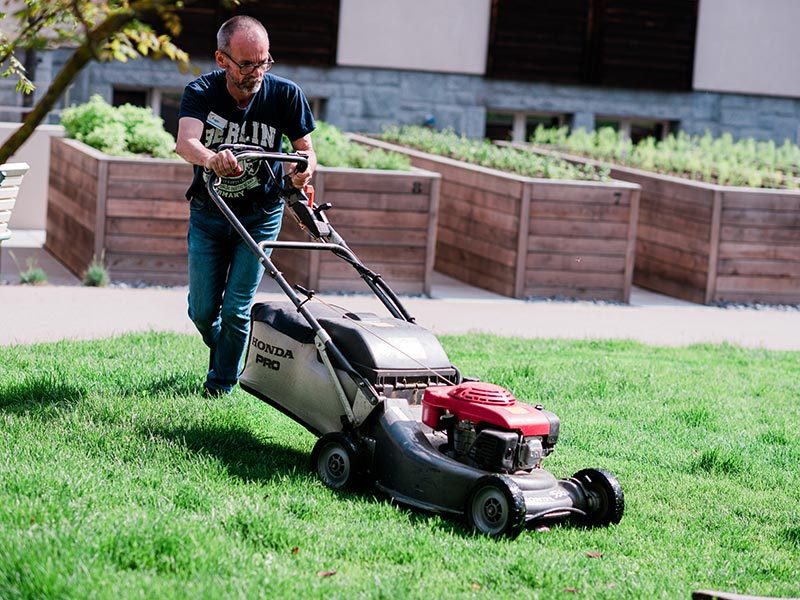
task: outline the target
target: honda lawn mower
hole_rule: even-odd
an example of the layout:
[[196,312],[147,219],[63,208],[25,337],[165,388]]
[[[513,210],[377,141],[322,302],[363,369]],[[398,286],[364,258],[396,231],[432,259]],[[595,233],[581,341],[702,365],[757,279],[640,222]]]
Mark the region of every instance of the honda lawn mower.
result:
[[[623,492],[615,476],[601,469],[585,469],[560,481],[542,467],[542,460],[553,451],[559,435],[559,418],[539,405],[524,404],[500,386],[465,378],[451,362],[434,334],[418,325],[382,277],[365,266],[337,233],[326,216],[329,204],[318,206],[286,179],[278,181],[270,164],[293,161],[302,172],[308,164],[303,155],[266,152],[257,146],[222,145],[233,152],[240,163],[262,160],[288,209],[313,242],[255,242],[216,190],[218,179],[212,172],[207,185],[210,196],[284,292],[289,301],[257,303],[252,308],[250,337],[240,384],[243,389],[280,410],[319,437],[311,456],[312,467],[326,486],[339,490],[366,482],[398,502],[443,515],[465,518],[474,529],[489,536],[516,536],[527,525],[542,524],[570,518],[584,524],[601,526],[620,522],[624,507]],[[330,252],[350,265],[385,307],[390,316],[348,311],[322,301],[312,290],[290,285],[264,250],[274,248]]]

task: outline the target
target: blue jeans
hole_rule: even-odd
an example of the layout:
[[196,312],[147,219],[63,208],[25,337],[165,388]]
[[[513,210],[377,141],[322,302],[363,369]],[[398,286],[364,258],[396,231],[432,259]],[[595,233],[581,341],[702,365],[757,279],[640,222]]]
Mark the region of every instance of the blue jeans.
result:
[[[189,280],[188,313],[210,350],[209,368],[205,386],[210,392],[229,392],[238,380],[241,361],[247,341],[250,324],[250,307],[264,272],[264,267],[221,212],[211,200],[193,199],[191,203],[188,237],[188,254]],[[250,205],[237,212],[237,216],[252,237],[258,242],[276,239],[280,229],[284,203],[277,202],[266,206]]]

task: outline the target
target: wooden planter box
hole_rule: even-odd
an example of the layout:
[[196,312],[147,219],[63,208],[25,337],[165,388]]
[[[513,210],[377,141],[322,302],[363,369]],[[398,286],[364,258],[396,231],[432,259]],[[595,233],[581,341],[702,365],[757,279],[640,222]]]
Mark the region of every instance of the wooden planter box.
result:
[[[697,303],[736,302],[800,303],[800,191],[720,186],[587,159],[562,153],[554,153],[573,162],[609,166],[613,178],[639,184],[641,188],[634,280],[637,285]],[[548,154],[554,152],[526,146],[538,152]]]
[[46,240],[45,247],[77,276],[82,277],[93,258],[103,258],[113,281],[142,282],[150,284],[183,285],[187,283],[187,231],[189,207],[184,195],[192,176],[192,167],[181,160],[112,157],[75,140],[53,138],[51,144]]
[[[350,247],[368,267],[382,275],[396,293],[430,295],[434,259],[439,191],[439,175],[418,169],[411,171],[389,171],[319,167],[314,176],[314,185],[317,205],[329,201],[334,207],[327,212],[328,218]],[[331,253],[278,249],[273,252],[273,260],[290,281],[321,292],[340,291],[367,291],[367,287],[352,267]],[[286,211],[279,240],[310,241]]]
[[[112,157],[71,139],[52,139],[46,248],[78,276],[82,276],[94,257],[103,257],[113,280],[134,283],[186,285],[188,277],[186,233],[188,228],[189,205],[184,195],[192,176],[192,167],[181,160]],[[383,275],[397,292],[430,293],[438,195],[438,175],[421,171],[397,172],[319,168],[314,177],[318,203],[331,202],[336,208],[328,214],[336,227],[363,261]],[[355,271],[331,255],[300,251],[275,253],[275,261],[291,281],[322,291],[347,291],[365,289]],[[280,239],[308,240],[287,213]]]
[[499,294],[521,298],[558,296],[628,302],[632,277],[639,191],[638,186],[620,182],[606,183],[552,180],[524,177],[461,162],[360,136],[351,136],[354,141],[409,155],[415,166],[440,173],[442,177],[435,266],[438,271]]

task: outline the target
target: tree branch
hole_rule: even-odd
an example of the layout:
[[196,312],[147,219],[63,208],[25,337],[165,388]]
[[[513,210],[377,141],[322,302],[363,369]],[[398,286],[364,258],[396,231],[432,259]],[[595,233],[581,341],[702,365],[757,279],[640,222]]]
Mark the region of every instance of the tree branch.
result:
[[0,164],[7,162],[10,158],[28,138],[51,110],[63,93],[66,88],[84,66],[93,59],[98,45],[103,43],[112,35],[134,19],[136,15],[134,10],[128,9],[109,14],[104,21],[90,31],[85,42],[75,50],[70,58],[64,65],[43,96],[36,104],[32,111],[27,115],[23,123],[6,141],[0,148]]

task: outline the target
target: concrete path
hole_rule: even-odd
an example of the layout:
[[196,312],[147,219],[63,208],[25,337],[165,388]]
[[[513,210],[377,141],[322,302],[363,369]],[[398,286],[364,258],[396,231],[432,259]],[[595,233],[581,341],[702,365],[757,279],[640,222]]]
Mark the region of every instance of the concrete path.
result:
[[[529,302],[511,299],[469,286],[438,273],[434,280],[432,298],[408,297],[403,301],[420,324],[438,334],[481,332],[533,338],[602,339],[629,339],[657,345],[679,345],[726,342],[742,346],[784,350],[800,350],[800,312],[794,310],[766,309],[727,309],[695,305],[634,287],[630,306],[585,302]],[[186,288],[87,288],[41,248],[35,236],[30,239],[20,236],[16,246],[3,245],[0,278],[12,284],[0,285],[0,345],[24,344],[65,339],[93,339],[137,331],[165,331],[196,333],[186,314]],[[7,255],[13,251],[22,265],[27,256],[34,255],[48,274],[50,285],[35,287],[17,285],[18,271]],[[322,300],[357,311],[368,311],[386,314],[376,298],[358,295],[321,295]],[[272,281],[265,281],[256,301],[284,299]]]

